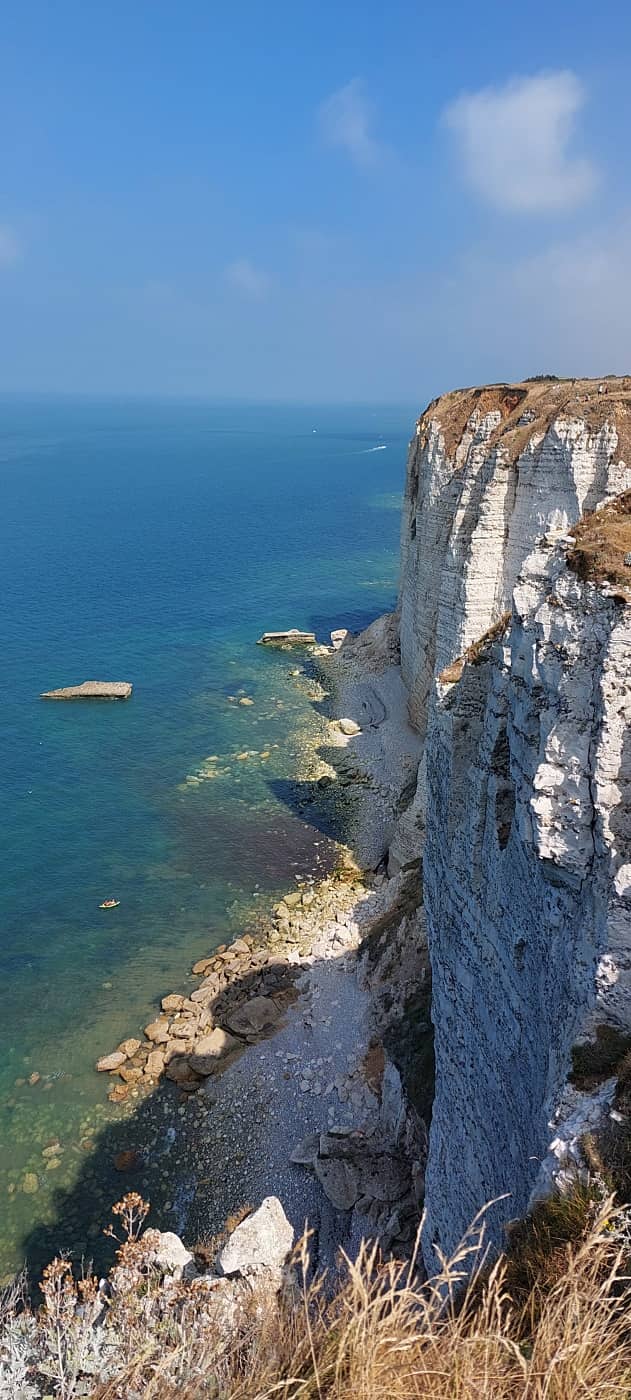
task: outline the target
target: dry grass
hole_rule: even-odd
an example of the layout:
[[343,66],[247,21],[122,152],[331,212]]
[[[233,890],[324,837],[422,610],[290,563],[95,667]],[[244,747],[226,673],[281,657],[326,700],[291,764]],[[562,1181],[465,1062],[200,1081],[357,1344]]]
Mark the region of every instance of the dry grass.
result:
[[627,591],[627,596],[631,596],[631,566],[624,562],[625,556],[631,553],[631,491],[626,491],[599,510],[586,514],[571,531],[576,542],[568,557],[568,565],[582,580],[597,583],[609,582]]
[[[421,1280],[416,1261],[383,1263],[376,1246],[364,1244],[356,1262],[345,1261],[341,1283],[332,1298],[320,1280],[308,1284],[308,1239],[301,1240],[294,1262],[294,1280],[279,1297],[256,1284],[224,1311],[203,1279],[167,1284],[151,1262],[152,1230],[143,1231],[145,1204],[132,1193],[116,1210],[125,1231],[109,1281],[106,1322],[97,1321],[102,1302],[94,1279],[75,1284],[66,1261],[53,1261],[44,1280],[44,1306],[36,1318],[9,1305],[0,1314],[0,1393],[4,1398],[54,1396],[69,1400],[88,1395],[94,1400],[580,1400],[612,1400],[631,1396],[631,1326],[625,1252],[627,1221],[597,1189],[549,1203],[537,1221],[524,1224],[508,1255],[487,1269],[477,1264],[484,1254],[483,1212],[456,1253],[428,1283]],[[12,1385],[6,1356],[19,1355],[21,1382]]]
[[0,1299],[0,1397],[4,1400],[79,1400],[79,1396],[100,1400],[611,1400],[631,1397],[631,1338],[628,1212],[617,1210],[596,1181],[549,1202],[514,1231],[508,1255],[485,1267],[483,1211],[454,1257],[442,1263],[435,1277],[424,1283],[416,1262],[383,1262],[377,1246],[364,1243],[355,1263],[345,1259],[337,1291],[331,1296],[323,1279],[309,1282],[308,1236],[297,1246],[292,1276],[279,1296],[260,1280],[234,1290],[227,1280],[210,1286],[204,1277],[178,1283],[164,1278],[154,1261],[155,1231],[143,1229],[147,1205],[133,1192],[114,1209],[123,1237],[104,1292],[90,1276],[75,1282],[67,1260],[54,1260],[42,1283],[44,1302],[38,1314],[30,1313],[21,1284]]
[[[614,459],[628,461],[631,444],[631,379],[627,377],[605,376],[606,381],[590,379],[561,379],[545,375],[515,384],[500,384],[456,390],[439,397],[430,404],[419,421],[421,447],[426,441],[431,421],[438,422],[444,440],[448,458],[453,462],[471,416],[475,411],[480,418],[491,412],[499,412],[499,423],[489,438],[488,451],[500,445],[506,460],[512,463],[516,461],[534,435],[544,435],[556,420],[581,420],[592,435],[598,434],[606,424],[615,427],[618,439]],[[523,415],[528,412],[528,420],[523,423]]]
[[244,1320],[231,1342],[193,1329],[170,1350],[166,1333],[159,1353],[146,1353],[97,1393],[100,1400],[210,1400],[408,1400],[610,1400],[631,1395],[631,1351],[624,1255],[617,1242],[611,1201],[605,1203],[579,1242],[564,1246],[554,1274],[542,1288],[536,1278],[525,1298],[516,1303],[510,1294],[508,1261],[501,1259],[487,1275],[465,1280],[476,1245],[477,1229],[429,1284],[418,1284],[413,1265],[382,1264],[376,1248],[364,1247],[356,1264],[346,1264],[346,1279],[334,1300],[327,1301],[320,1285],[305,1287],[279,1305],[258,1306]]
[[438,680],[444,684],[450,684],[458,682],[461,678],[466,664],[476,664],[483,658],[489,645],[505,634],[511,619],[511,610],[506,610],[500,616],[480,637],[470,644],[462,656],[454,659],[438,676]]

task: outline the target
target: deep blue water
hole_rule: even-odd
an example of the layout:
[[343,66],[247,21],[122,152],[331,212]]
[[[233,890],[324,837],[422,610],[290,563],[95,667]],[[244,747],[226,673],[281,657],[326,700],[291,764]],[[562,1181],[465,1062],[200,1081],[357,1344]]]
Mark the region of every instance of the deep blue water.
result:
[[[2,1017],[0,1021],[0,1274],[16,1266],[32,1225],[55,1218],[54,1187],[70,1185],[95,1116],[112,1111],[92,1067],[96,1056],[142,1026],[161,994],[179,984],[191,960],[239,929],[242,908],[267,899],[326,856],[325,842],[286,797],[314,713],[307,688],[289,675],[297,660],[255,647],[260,631],[288,626],[314,629],[324,641],[334,626],[359,627],[395,602],[400,500],[412,409],[3,400],[0,404],[0,513],[1,647],[4,675],[0,760],[4,777],[0,845]],[[125,704],[45,704],[40,691],[89,678],[133,681],[133,699]],[[61,1166],[48,1173],[41,1148],[58,1136],[64,1148]],[[112,894],[122,903],[106,915],[97,904]],[[23,1191],[26,1172],[37,1176],[37,1192]],[[36,1086],[20,1083],[34,1071],[42,1076]]]

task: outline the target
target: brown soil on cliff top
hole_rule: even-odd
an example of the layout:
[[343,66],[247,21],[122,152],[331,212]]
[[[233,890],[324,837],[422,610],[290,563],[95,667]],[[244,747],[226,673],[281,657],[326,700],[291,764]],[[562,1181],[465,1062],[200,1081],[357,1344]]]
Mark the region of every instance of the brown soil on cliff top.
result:
[[623,589],[627,600],[631,600],[631,563],[625,563],[625,559],[631,559],[631,491],[627,491],[596,511],[585,514],[571,531],[576,543],[568,556],[568,565],[582,580],[597,583],[609,582]]
[[[499,409],[501,421],[489,440],[489,447],[496,446],[500,441],[509,461],[515,462],[534,434],[544,434],[556,418],[581,418],[592,433],[596,433],[607,423],[614,425],[618,435],[616,459],[631,460],[631,377],[602,379],[537,380],[456,390],[442,396],[431,403],[420,418],[421,438],[432,420],[439,423],[449,458],[453,459],[472,414],[476,411],[481,417]],[[521,421],[526,413],[527,422]]]

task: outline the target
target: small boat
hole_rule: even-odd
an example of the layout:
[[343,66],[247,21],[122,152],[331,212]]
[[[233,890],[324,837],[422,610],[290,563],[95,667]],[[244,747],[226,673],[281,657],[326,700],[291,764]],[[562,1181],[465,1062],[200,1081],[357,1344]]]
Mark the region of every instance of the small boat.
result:
[[100,903],[99,906],[100,909],[108,909],[120,906],[120,900],[116,899],[109,899]]

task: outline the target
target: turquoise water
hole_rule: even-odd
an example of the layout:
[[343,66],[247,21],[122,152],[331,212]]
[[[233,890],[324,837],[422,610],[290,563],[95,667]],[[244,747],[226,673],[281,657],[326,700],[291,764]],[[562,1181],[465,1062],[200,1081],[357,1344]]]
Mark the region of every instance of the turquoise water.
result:
[[[93,1152],[95,1127],[121,1111],[108,1104],[93,1061],[149,1019],[161,994],[182,984],[191,961],[243,927],[243,920],[298,875],[323,867],[330,856],[326,835],[308,823],[292,798],[292,781],[315,720],[308,676],[292,677],[298,659],[255,647],[261,630],[295,626],[315,630],[323,640],[339,624],[357,628],[394,603],[396,586],[400,500],[411,408],[346,408],[7,400],[0,402],[2,649],[4,684],[0,755],[4,777],[0,871],[2,894],[0,1065],[0,1275],[17,1267],[38,1229],[54,1234],[61,1192],[68,1192]],[[131,680],[134,698],[123,704],[45,704],[37,698],[44,689],[92,678]],[[50,1168],[42,1151],[57,1138],[63,1149]],[[97,904],[113,895],[121,907],[105,914]]]

